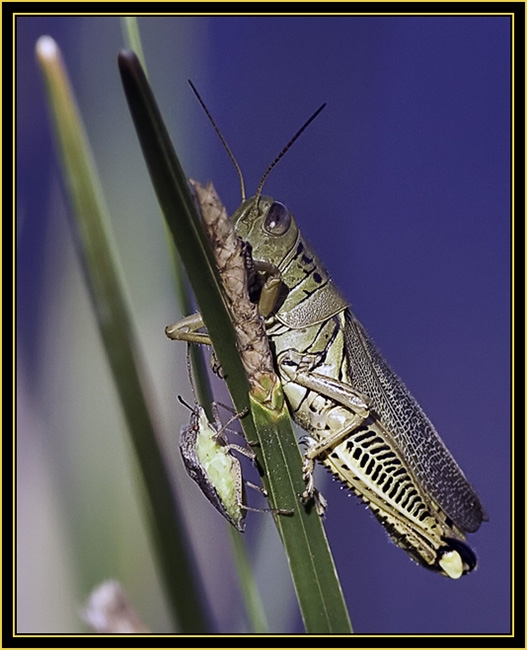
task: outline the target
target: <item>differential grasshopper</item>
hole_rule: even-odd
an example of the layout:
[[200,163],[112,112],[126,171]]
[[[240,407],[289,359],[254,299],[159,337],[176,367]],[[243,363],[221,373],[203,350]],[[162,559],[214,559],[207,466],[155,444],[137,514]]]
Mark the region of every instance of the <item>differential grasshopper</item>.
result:
[[[254,278],[252,296],[266,320],[266,330],[272,346],[276,366],[293,419],[307,432],[308,449],[304,457],[303,470],[307,486],[302,498],[306,502],[316,495],[313,477],[315,460],[320,461],[367,504],[394,541],[421,565],[451,578],[458,578],[474,569],[477,563],[475,554],[465,542],[467,532],[475,532],[487,517],[478,496],[418,403],[381,354],[310,246],[301,234],[291,211],[282,203],[262,194],[263,183],[272,168],[298,136],[322,109],[318,110],[288,144],[264,174],[254,197],[245,200],[242,180],[242,203],[232,217],[236,234],[251,247],[252,255],[249,266]],[[198,314],[166,329],[169,338],[206,342],[206,335],[197,332],[203,325]],[[239,168],[224,140],[220,136],[240,175]],[[204,108],[217,132],[217,126]]]

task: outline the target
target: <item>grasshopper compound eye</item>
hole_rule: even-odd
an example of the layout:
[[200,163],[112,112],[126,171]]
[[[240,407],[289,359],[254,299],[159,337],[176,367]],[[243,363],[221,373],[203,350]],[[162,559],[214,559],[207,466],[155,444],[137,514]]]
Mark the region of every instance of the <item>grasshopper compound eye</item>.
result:
[[265,231],[272,236],[282,236],[288,231],[291,225],[291,214],[288,208],[283,204],[277,201],[274,201],[271,206],[265,218],[263,226]]

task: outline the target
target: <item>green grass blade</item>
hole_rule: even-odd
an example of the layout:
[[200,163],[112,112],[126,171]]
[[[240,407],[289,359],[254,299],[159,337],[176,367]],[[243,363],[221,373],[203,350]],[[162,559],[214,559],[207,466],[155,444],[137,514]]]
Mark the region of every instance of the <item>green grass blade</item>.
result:
[[268,481],[266,485],[270,495],[270,501],[273,506],[293,510],[294,516],[276,516],[275,519],[286,551],[306,631],[313,633],[353,633],[342,591],[320,517],[313,508],[308,510],[302,505],[299,496],[305,489],[302,473],[301,456],[280,387],[278,387],[273,400],[275,408],[270,408],[251,396],[251,408],[261,450],[262,465],[265,469]]
[[209,334],[214,341],[216,353],[226,375],[236,377],[236,382],[228,384],[236,404],[242,402],[248,407],[248,385],[235,345],[235,337],[228,311],[222,296],[211,251],[202,228],[184,173],[174,151],[147,81],[136,56],[130,51],[122,51],[119,56],[120,71],[129,106],[153,185],[168,226],[186,270]]
[[[124,51],[119,56],[120,69],[130,109],[155,190],[192,284],[204,321],[214,345],[216,355],[223,369],[236,409],[241,412],[248,404],[248,385],[236,347],[232,323],[222,296],[210,248],[204,234],[189,191],[186,178],[173,149],[152,93],[136,57],[132,52]],[[301,466],[301,457],[279,387],[274,394],[274,408],[265,407],[256,399],[251,399],[251,407],[257,423],[257,432],[248,418],[243,418],[244,430],[250,441],[258,437],[261,447],[260,457],[268,475],[262,478],[272,498],[272,506],[294,510],[294,516],[275,516],[286,550],[306,629],[310,633],[348,633],[352,631],[345,603],[319,516],[301,506],[297,495],[304,490]]]
[[50,37],[42,37],[37,44],[37,55],[47,87],[51,115],[53,119],[65,178],[73,209],[72,226],[76,235],[75,240],[105,349],[129,429],[144,483],[143,494],[148,521],[172,612],[181,632],[203,632],[209,626],[200,604],[200,590],[196,583],[197,572],[185,540],[181,533],[180,516],[167,469],[157,441],[153,415],[154,411],[149,396],[150,386],[138,346],[130,312],[117,270],[116,255],[109,236],[109,216],[85,132],[57,45]]
[[[267,622],[261,599],[258,592],[248,559],[244,543],[238,532],[228,526],[230,535],[231,547],[252,632],[268,632]],[[196,386],[200,402],[205,409],[209,420],[213,419],[211,404],[213,399],[207,372],[201,352],[195,345],[191,348],[194,382]],[[192,304],[189,292],[188,284],[185,280],[182,266],[179,258],[175,252],[171,241],[169,251],[174,272],[176,291],[181,312],[185,315],[190,314]],[[143,52],[137,17],[133,16],[121,17],[121,25],[127,47],[136,53],[143,68],[147,74],[146,64]]]
[[145,72],[147,72],[146,63],[142,47],[141,39],[137,20],[137,16],[125,16],[121,18],[121,25],[126,47],[134,51],[137,55]]
[[269,633],[269,627],[261,599],[247,554],[244,542],[242,535],[231,526],[229,526],[230,537],[233,550],[233,554],[240,583],[243,592],[243,596],[249,622],[253,633]]

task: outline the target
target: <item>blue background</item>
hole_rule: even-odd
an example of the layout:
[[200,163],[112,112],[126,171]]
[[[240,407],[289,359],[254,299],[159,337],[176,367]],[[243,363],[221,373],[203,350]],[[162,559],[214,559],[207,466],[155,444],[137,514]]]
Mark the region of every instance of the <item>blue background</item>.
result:
[[[491,520],[468,540],[480,559],[477,571],[454,582],[417,567],[395,546],[361,503],[330,480],[323,490],[329,501],[326,529],[356,633],[506,633],[510,631],[510,26],[508,17],[194,17],[144,18],[139,20],[151,83],[187,174],[202,181],[211,179],[231,213],[240,201],[236,172],[186,82],[190,77],[201,93],[242,168],[248,193],[252,194],[266,168],[298,128],[323,101],[327,107],[272,172],[263,191],[286,204],[382,352],[419,401],[482,498]],[[89,433],[74,447],[75,414],[59,415],[59,408],[73,409],[77,398],[67,374],[76,366],[84,389],[98,404],[99,377],[107,373],[71,246],[41,80],[34,59],[34,43],[41,34],[51,34],[62,47],[115,220],[115,238],[155,384],[163,396],[175,394],[168,377],[176,352],[163,338],[163,326],[178,317],[171,292],[163,260],[159,214],[119,82],[115,57],[123,43],[117,18],[41,18],[17,19],[17,195],[18,215],[17,288],[20,412],[35,414],[20,426],[22,482],[38,480],[29,463],[36,449],[43,452],[43,481],[50,480],[62,509],[66,485],[75,503],[79,474],[63,468],[94,440]],[[208,588],[222,632],[237,631],[235,595],[224,595],[225,581],[219,578]],[[97,544],[74,530],[80,506],[70,503],[61,518],[66,545],[85,544],[96,554]],[[266,600],[273,632],[302,631],[293,604],[286,622],[273,609],[273,584]],[[173,411],[159,410],[172,450],[177,446],[173,418],[179,407],[171,403]],[[37,617],[30,599],[24,604],[26,627],[46,628],[51,616]],[[72,560],[72,592],[81,600],[89,582]],[[65,621],[57,613],[56,631],[76,631],[75,614]],[[248,515],[248,544],[259,541],[250,529],[261,526],[258,515]],[[80,510],[96,519],[101,495],[92,494],[93,501]],[[120,574],[124,561],[105,558],[104,572]],[[284,561],[270,557],[259,571],[263,576]],[[21,530],[29,540],[39,533],[34,520]],[[156,617],[161,606],[149,614],[155,631],[168,631]],[[100,427],[90,422],[93,402],[82,410],[89,430]],[[126,510],[135,497],[129,486],[119,508]],[[213,554],[206,529],[202,562]],[[127,587],[140,600],[137,577]],[[93,384],[83,386],[92,365]],[[100,522],[103,539],[112,526]],[[45,548],[39,549],[41,562],[48,562]],[[275,556],[282,552],[269,542]]]

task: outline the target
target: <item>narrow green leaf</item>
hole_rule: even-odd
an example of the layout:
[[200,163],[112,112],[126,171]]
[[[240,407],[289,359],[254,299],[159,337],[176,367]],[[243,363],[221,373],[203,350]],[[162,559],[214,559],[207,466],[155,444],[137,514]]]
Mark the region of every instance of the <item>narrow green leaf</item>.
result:
[[229,529],[234,558],[238,575],[243,592],[244,602],[252,632],[257,633],[269,633],[269,627],[259,592],[255,581],[242,536],[235,528],[229,525]]
[[43,36],[37,42],[37,56],[45,81],[66,183],[73,207],[71,223],[76,236],[75,241],[107,356],[127,422],[144,484],[145,509],[174,618],[181,632],[203,632],[209,628],[200,604],[200,590],[196,583],[197,572],[186,541],[182,536],[181,518],[156,433],[151,400],[152,390],[138,346],[131,315],[117,268],[117,258],[109,233],[109,217],[94,162],[58,46],[51,37]]
[[119,54],[119,67],[128,103],[154,188],[166,221],[186,270],[209,334],[214,343],[214,349],[224,372],[229,377],[236,377],[236,381],[228,384],[237,408],[242,404],[241,411],[248,406],[248,385],[236,347],[235,337],[228,311],[222,296],[212,255],[189,190],[186,177],[176,156],[167,132],[145,76],[137,58],[133,52],[125,50]]
[[[119,56],[119,64],[124,87],[143,152],[157,196],[192,285],[203,318],[237,410],[242,411],[249,403],[248,384],[236,347],[236,339],[228,310],[223,299],[212,255],[189,191],[186,177],[177,158],[148,83],[133,51],[122,51]],[[256,450],[266,471],[263,481],[270,493],[273,507],[294,510],[293,516],[275,515],[287,554],[306,629],[310,633],[350,633],[352,628],[320,518],[315,512],[307,512],[297,497],[304,489],[300,454],[279,387],[273,395],[275,409],[264,406],[256,399],[251,399],[251,409],[255,416],[256,430],[249,417],[242,419],[248,441],[258,439],[262,451]]]
[[137,16],[125,16],[121,18],[121,25],[126,47],[135,52],[146,74],[147,70],[146,63],[142,47],[141,39],[137,20]]
[[287,554],[306,630],[313,633],[351,633],[352,629],[343,595],[321,520],[314,508],[306,509],[302,504],[299,497],[305,489],[302,473],[301,457],[296,438],[280,387],[276,387],[273,401],[276,407],[271,409],[250,395],[251,408],[260,445],[262,461],[267,477],[272,506],[293,510],[293,516],[274,516]]
[[[268,627],[263,605],[256,586],[249,563],[245,546],[238,532],[229,527],[231,546],[252,632],[268,632]],[[212,400],[212,393],[202,353],[197,346],[192,346],[191,351],[194,381],[199,397],[200,402],[207,414],[210,421],[213,417],[211,408]],[[190,314],[192,301],[180,259],[175,252],[171,241],[169,251],[173,269],[179,305],[184,316]],[[146,74],[147,74],[146,64],[143,52],[137,17],[133,16],[121,18],[122,29],[127,47],[135,52]],[[169,236],[168,227],[165,220],[165,227]]]

